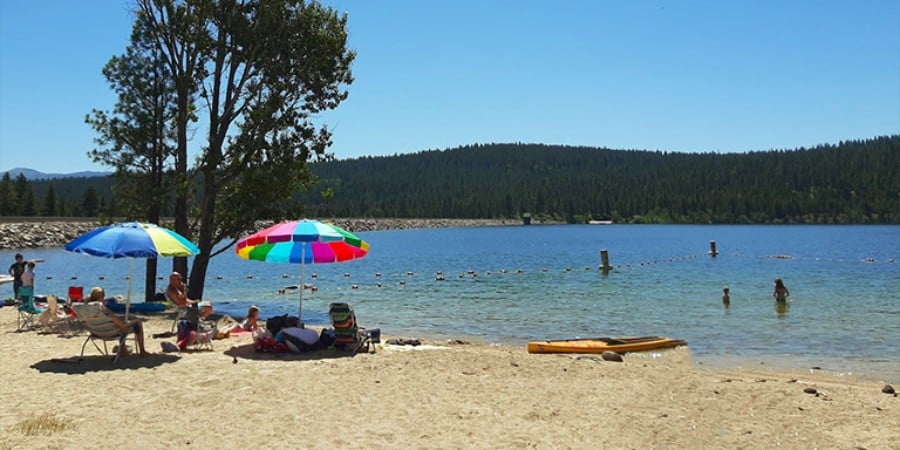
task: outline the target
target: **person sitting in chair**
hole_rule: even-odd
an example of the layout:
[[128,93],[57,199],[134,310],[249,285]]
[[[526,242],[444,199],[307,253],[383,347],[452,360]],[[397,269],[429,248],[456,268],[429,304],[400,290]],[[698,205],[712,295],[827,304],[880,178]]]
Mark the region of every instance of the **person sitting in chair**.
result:
[[187,293],[187,288],[180,273],[174,271],[170,276],[170,282],[167,288],[166,293],[167,298],[177,306],[177,307],[182,308],[193,306],[197,304],[198,300],[189,299]]
[[105,301],[105,293],[102,287],[94,287],[90,292],[87,302],[98,302],[102,311],[119,329],[121,333],[126,333],[133,331],[135,335],[138,349],[140,356],[151,354],[145,350],[144,339],[143,323],[139,318],[128,322],[121,319],[106,308]]
[[199,308],[190,308],[184,319],[179,326],[179,335],[177,344],[179,349],[183,350],[196,341],[200,336],[209,339],[218,337],[218,332],[214,323],[208,320],[213,311],[212,303],[208,301],[203,301],[198,304]]

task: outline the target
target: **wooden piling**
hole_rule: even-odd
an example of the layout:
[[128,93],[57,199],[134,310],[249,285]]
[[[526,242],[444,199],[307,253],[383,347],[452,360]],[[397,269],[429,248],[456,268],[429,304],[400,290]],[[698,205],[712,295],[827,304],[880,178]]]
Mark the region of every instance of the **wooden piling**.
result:
[[612,267],[609,263],[609,258],[608,251],[605,249],[600,250],[601,262],[600,270],[607,272],[613,269],[612,268]]
[[709,255],[713,257],[717,257],[718,253],[716,246],[716,242],[713,240],[710,241],[710,246]]

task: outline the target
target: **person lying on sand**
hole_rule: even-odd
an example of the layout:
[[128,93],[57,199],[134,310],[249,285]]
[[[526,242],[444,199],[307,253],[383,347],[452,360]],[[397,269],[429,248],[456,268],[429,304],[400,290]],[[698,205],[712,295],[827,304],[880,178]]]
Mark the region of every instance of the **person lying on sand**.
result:
[[220,331],[220,337],[229,337],[232,332],[249,331],[251,332],[259,330],[258,321],[260,311],[259,306],[249,306],[246,319],[240,323],[236,323],[225,329]]

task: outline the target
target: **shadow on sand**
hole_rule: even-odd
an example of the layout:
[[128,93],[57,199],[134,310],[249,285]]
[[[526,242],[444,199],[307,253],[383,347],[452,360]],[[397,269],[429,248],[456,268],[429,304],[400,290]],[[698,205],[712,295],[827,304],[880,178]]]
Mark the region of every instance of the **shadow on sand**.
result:
[[246,359],[264,361],[305,361],[344,358],[351,358],[358,354],[353,352],[327,349],[323,350],[316,350],[300,353],[264,353],[256,352],[254,344],[249,343],[241,346],[234,346],[224,352],[225,355],[233,357],[234,363],[239,359]]
[[133,370],[144,368],[153,368],[179,360],[180,356],[172,354],[152,354],[147,356],[137,356],[131,355],[121,357],[117,363],[113,365],[113,358],[109,356],[98,355],[94,356],[63,358],[56,358],[37,362],[30,367],[42,373],[83,374],[90,372]]

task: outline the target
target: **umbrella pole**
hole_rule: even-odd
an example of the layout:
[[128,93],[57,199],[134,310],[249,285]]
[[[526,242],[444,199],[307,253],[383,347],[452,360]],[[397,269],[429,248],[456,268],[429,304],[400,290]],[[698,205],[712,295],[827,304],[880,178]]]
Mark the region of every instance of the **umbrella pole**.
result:
[[127,288],[126,303],[124,320],[127,322],[129,313],[130,305],[131,286],[133,273],[134,262],[134,258],[130,258],[130,264],[128,280]]
[[298,317],[301,323],[301,327],[303,326],[302,315],[302,305],[304,285],[305,254],[306,244],[304,241],[301,248],[301,266],[300,279],[299,294],[298,313]]

